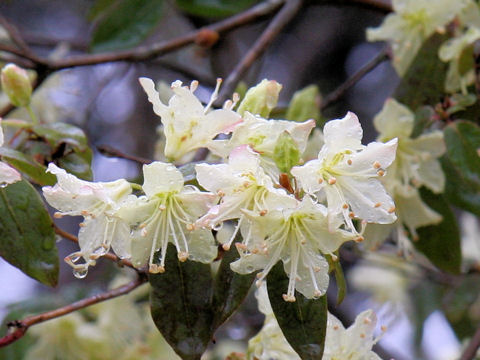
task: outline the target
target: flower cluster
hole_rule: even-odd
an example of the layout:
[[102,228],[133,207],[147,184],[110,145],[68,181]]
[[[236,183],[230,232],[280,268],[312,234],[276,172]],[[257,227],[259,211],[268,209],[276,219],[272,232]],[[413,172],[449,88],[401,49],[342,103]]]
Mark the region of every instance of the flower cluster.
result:
[[[221,231],[224,221],[236,221],[233,233],[222,242],[223,248],[228,251],[234,243],[241,257],[230,266],[241,275],[258,271],[257,286],[261,284],[276,263],[282,261],[290,281],[283,300],[295,302],[295,290],[309,298],[322,297],[328,286],[328,264],[324,256],[331,255],[346,241],[362,241],[365,227],[368,223],[389,224],[396,220],[394,203],[381,181],[395,158],[398,139],[390,138],[385,142],[361,143],[363,132],[358,118],[352,113],[326,124],[322,136],[313,136],[311,141],[324,140],[316,159],[304,163],[302,155],[308,147],[309,134],[315,126],[314,120],[299,122],[264,118],[275,105],[280,87],[276,82],[266,80],[250,90],[235,111],[236,99],[227,101],[221,110],[213,110],[211,106],[218,92],[218,86],[205,108],[193,94],[198,84],[194,82],[186,88],[178,81],[172,84],[173,95],[166,106],[160,99],[151,80],[142,77],[140,81],[163,124],[166,139],[165,156],[173,161],[182,161],[197,149],[207,148],[220,159],[217,163],[203,163],[195,165],[197,186],[185,183],[181,172],[171,163],[155,162],[143,167],[144,183],[140,193],[132,194],[131,185],[123,179],[108,183],[91,183],[80,180],[51,164],[48,170],[58,177],[58,185],[43,188],[47,201],[61,212],[57,215],[81,215],[85,217],[79,237],[80,251],[66,258],[78,275],[84,276],[88,267],[111,248],[122,258],[130,258],[135,267],[147,266],[151,273],[164,273],[168,243],[175,245],[179,261],[192,260],[210,264],[217,257],[217,246],[212,230]],[[235,242],[240,233],[242,240]]]

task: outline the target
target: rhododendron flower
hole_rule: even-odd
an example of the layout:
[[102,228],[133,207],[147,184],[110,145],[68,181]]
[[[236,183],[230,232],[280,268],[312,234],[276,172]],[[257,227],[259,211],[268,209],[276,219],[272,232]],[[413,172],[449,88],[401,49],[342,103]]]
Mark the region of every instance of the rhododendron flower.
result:
[[[15,182],[21,180],[21,176],[19,172],[7,164],[3,162],[0,162],[0,184],[10,184]],[[4,139],[3,130],[0,123],[0,146],[2,146],[4,142]],[[0,121],[1,123],[1,119],[0,117]]]
[[204,216],[197,221],[197,226],[215,228],[221,225],[223,221],[239,218],[239,222],[234,233],[224,245],[224,249],[229,249],[245,217],[242,211],[249,210],[263,214],[275,209],[296,204],[296,200],[290,196],[282,189],[276,189],[270,177],[266,175],[260,164],[260,155],[256,153],[247,145],[242,145],[232,151],[228,160],[228,164],[196,164],[197,180],[204,188],[223,197],[220,204],[212,207]]
[[[80,224],[81,228],[78,236],[80,251],[69,255],[64,260],[72,266],[77,277],[86,277],[89,265],[94,265],[97,259],[107,253],[111,246],[120,257],[126,257],[130,255],[124,251],[124,243],[128,241],[130,229],[122,220],[115,215],[120,203],[131,191],[131,186],[127,181],[122,179],[111,182],[90,182],[79,179],[50,162],[47,171],[55,175],[58,181],[56,185],[43,187],[43,193],[48,203],[53,207],[59,210],[54,216],[59,217],[67,215],[84,217],[84,222]],[[83,256],[85,263],[78,263]]]
[[471,0],[393,0],[392,4],[395,12],[387,15],[380,27],[367,29],[367,39],[370,41],[391,41],[394,57],[393,64],[395,68],[400,76],[404,75],[425,40],[435,32],[440,30],[451,21],[464,9],[471,3]]
[[241,274],[246,274],[258,270],[263,270],[258,275],[257,285],[260,285],[269,272],[279,260],[283,261],[285,271],[289,278],[287,293],[283,295],[285,301],[295,301],[295,289],[308,298],[318,298],[325,293],[329,283],[328,270],[328,264],[322,254],[331,254],[338,249],[341,244],[355,237],[351,233],[338,228],[340,224],[331,232],[328,228],[326,207],[315,202],[307,195],[296,207],[285,207],[281,210],[275,210],[262,214],[250,211],[243,211],[250,221],[242,225],[243,242],[239,247],[241,258],[230,265],[232,269]]
[[[132,263],[138,268],[148,262],[150,273],[165,272],[165,260],[168,243],[174,244],[180,261],[193,260],[206,263],[213,261],[217,254],[217,250],[211,230],[195,229],[194,224],[198,217],[206,212],[218,199],[216,195],[211,193],[201,192],[194,186],[184,186],[184,180],[180,171],[173,165],[161,162],[156,162],[143,166],[144,181],[143,188],[145,196],[138,197],[131,196],[117,214],[135,227],[131,241]],[[160,250],[160,264],[155,263],[154,254]]]
[[354,324],[347,329],[345,329],[342,323],[332,314],[328,313],[327,328],[323,360],[337,360],[341,359],[358,360],[382,360],[379,356],[372,351],[372,347],[377,343],[379,339],[374,338],[374,332],[377,320],[375,314],[370,310],[366,310],[358,315],[355,320]]
[[221,133],[227,133],[231,132],[235,124],[241,122],[241,116],[230,109],[235,105],[230,101],[226,102],[223,109],[211,110],[212,104],[216,99],[221,81],[217,80],[217,87],[212,95],[209,103],[204,107],[194,94],[199,82],[193,81],[190,86],[182,86],[182,82],[178,80],[172,83],[172,89],[174,93],[167,105],[163,104],[155,87],[154,82],[150,79],[142,77],[139,81],[148,96],[149,101],[153,104],[153,109],[156,114],[160,116],[164,129],[164,133],[166,138],[165,153],[166,157],[173,160],[179,160],[185,155],[195,150],[203,147],[207,147],[214,137]]
[[396,159],[390,167],[386,177],[384,179],[385,186],[391,191],[402,192],[404,196],[409,197],[412,188],[424,186],[436,193],[442,193],[445,185],[445,178],[438,158],[444,153],[446,149],[443,137],[443,132],[438,130],[423,134],[413,139],[410,138],[414,125],[414,114],[405,106],[392,99],[386,101],[383,110],[374,117],[374,125],[379,133],[378,141],[387,141],[393,138],[398,138],[398,144]]
[[225,158],[228,156],[233,149],[241,145],[248,145],[254,150],[264,156],[272,158],[278,137],[285,131],[289,133],[297,145],[301,153],[305,150],[309,134],[315,126],[315,122],[312,119],[301,123],[292,121],[280,120],[267,120],[247,112],[243,115],[244,121],[234,128],[231,139],[225,140],[216,140],[210,143],[209,149],[215,154]]
[[324,192],[327,200],[330,223],[334,224],[338,215],[343,216],[345,223],[350,230],[358,234],[352,222],[353,216],[367,222],[382,223],[391,223],[396,220],[394,203],[377,177],[385,175],[385,170],[393,162],[398,141],[394,139],[386,143],[373,142],[365,146],[361,144],[363,133],[360,123],[355,114],[349,112],[344,118],[327,122],[324,128],[324,139],[325,143],[318,155],[318,159],[312,160],[301,166],[293,167],[291,172],[299,181],[302,187],[307,193],[314,194],[318,192]]

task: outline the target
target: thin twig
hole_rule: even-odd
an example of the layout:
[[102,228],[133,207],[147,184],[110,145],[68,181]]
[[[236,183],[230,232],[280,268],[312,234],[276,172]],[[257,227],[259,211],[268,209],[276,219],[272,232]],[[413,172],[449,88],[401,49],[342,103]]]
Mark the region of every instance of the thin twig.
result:
[[7,335],[0,339],[0,347],[3,347],[12,343],[24,336],[30,326],[63,316],[73,312],[87,307],[128,293],[146,282],[146,276],[138,276],[137,279],[117,288],[104,293],[98,294],[91,297],[80,300],[66,306],[50,311],[37,315],[26,317],[25,319],[11,322],[7,324],[9,331]]
[[372,59],[358,70],[358,71],[337,88],[325,97],[321,105],[321,110],[325,109],[338,101],[345,95],[346,91],[352,87],[366,75],[381,63],[389,58],[388,49],[385,47]]
[[126,154],[115,148],[108,145],[99,145],[98,144],[97,149],[102,155],[114,157],[121,158],[133,161],[142,164],[149,164],[153,161],[148,159],[132,155]]
[[0,44],[0,50],[13,53],[18,56],[26,58],[53,71],[74,67],[92,65],[110,62],[126,61],[135,62],[150,60],[188,45],[194,43],[199,35],[207,29],[214,32],[220,33],[228,31],[252,21],[259,17],[267,15],[272,12],[282,4],[283,0],[270,0],[259,4],[239,14],[206,27],[195,30],[174,39],[136,47],[128,50],[108,52],[97,54],[89,54],[73,56],[62,59],[52,59],[32,57],[28,54],[9,47],[4,44]]
[[[102,257],[117,263],[131,268],[140,273],[143,272],[140,270],[135,268],[132,263],[128,260],[124,259],[121,259],[114,254],[110,253],[107,253]],[[78,237],[68,232],[67,232],[60,228],[55,224],[54,223],[54,227],[55,233],[61,236],[66,239],[78,244]]]
[[232,93],[241,78],[250,67],[256,59],[258,59],[273,41],[280,32],[294,17],[302,6],[302,0],[287,0],[285,4],[258,39],[233,70],[224,82],[217,104],[222,103],[228,95]]
[[462,354],[460,358],[460,360],[471,360],[475,359],[476,355],[477,352],[480,347],[480,326],[479,326]]
[[35,55],[31,50],[29,46],[26,43],[18,30],[15,25],[10,22],[4,17],[0,14],[0,23],[7,32],[10,38],[17,47],[19,48],[22,53],[27,55],[30,57],[35,57]]

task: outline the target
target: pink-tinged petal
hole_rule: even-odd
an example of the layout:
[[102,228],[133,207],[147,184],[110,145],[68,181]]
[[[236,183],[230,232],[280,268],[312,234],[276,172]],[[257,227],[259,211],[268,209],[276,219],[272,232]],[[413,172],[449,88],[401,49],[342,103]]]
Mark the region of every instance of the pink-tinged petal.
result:
[[232,150],[229,156],[229,166],[232,170],[236,172],[251,173],[255,174],[259,170],[260,162],[260,158],[259,154],[254,151],[247,145],[241,145]]
[[184,181],[182,174],[174,165],[161,162],[155,162],[143,166],[144,182],[142,187],[148,198],[155,196],[157,194],[176,191],[177,192],[181,191],[183,187]]
[[10,184],[18,181],[21,180],[21,176],[19,172],[5,163],[1,162],[0,163],[0,184]]
[[331,152],[339,152],[347,149],[352,150],[357,150],[362,147],[361,142],[363,135],[363,131],[357,116],[353,112],[348,112],[344,118],[328,121],[325,125],[323,130],[325,145],[329,148]]
[[197,180],[203,188],[214,193],[221,191],[226,194],[231,192],[235,188],[241,185],[244,181],[241,177],[233,175],[228,164],[197,164],[195,168],[197,175]]
[[367,145],[367,147],[360,151],[349,155],[345,155],[343,160],[336,165],[336,171],[341,172],[342,175],[357,177],[377,177],[379,169],[384,171],[390,166],[395,159],[398,141],[395,138],[386,143],[374,142]]
[[314,129],[316,125],[314,120],[308,120],[301,123],[297,123],[297,126],[292,127],[290,130],[287,130],[290,134],[298,146],[300,153],[302,153],[305,151],[310,133]]

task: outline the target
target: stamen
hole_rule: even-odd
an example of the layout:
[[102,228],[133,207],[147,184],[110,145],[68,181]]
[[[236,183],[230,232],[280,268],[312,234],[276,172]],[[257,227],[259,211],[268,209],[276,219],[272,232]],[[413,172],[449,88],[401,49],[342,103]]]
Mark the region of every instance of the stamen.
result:
[[381,203],[380,202],[376,202],[378,203],[374,204],[374,207],[377,208],[381,206]]
[[381,177],[385,175],[385,171],[383,170],[378,170],[377,173],[377,175]]
[[348,159],[347,162],[348,165],[352,165],[352,160],[350,159]]
[[395,206],[393,206],[387,210],[389,212],[387,213],[391,213],[395,212],[396,209]]
[[193,80],[190,85],[190,90],[192,93],[195,92],[198,87],[199,83],[197,80]]
[[373,163],[373,167],[376,169],[380,169],[381,165],[378,161],[376,161]]
[[222,79],[221,78],[217,78],[216,85],[215,89],[210,98],[210,100],[206,107],[205,106],[204,113],[206,114],[212,105],[214,101],[218,98],[218,95],[221,83],[222,83]]
[[336,182],[337,181],[335,177],[333,177],[329,179],[328,182],[330,185],[334,185]]
[[64,215],[63,214],[59,212],[56,212],[53,214],[54,218],[61,219],[59,218],[63,218]]

